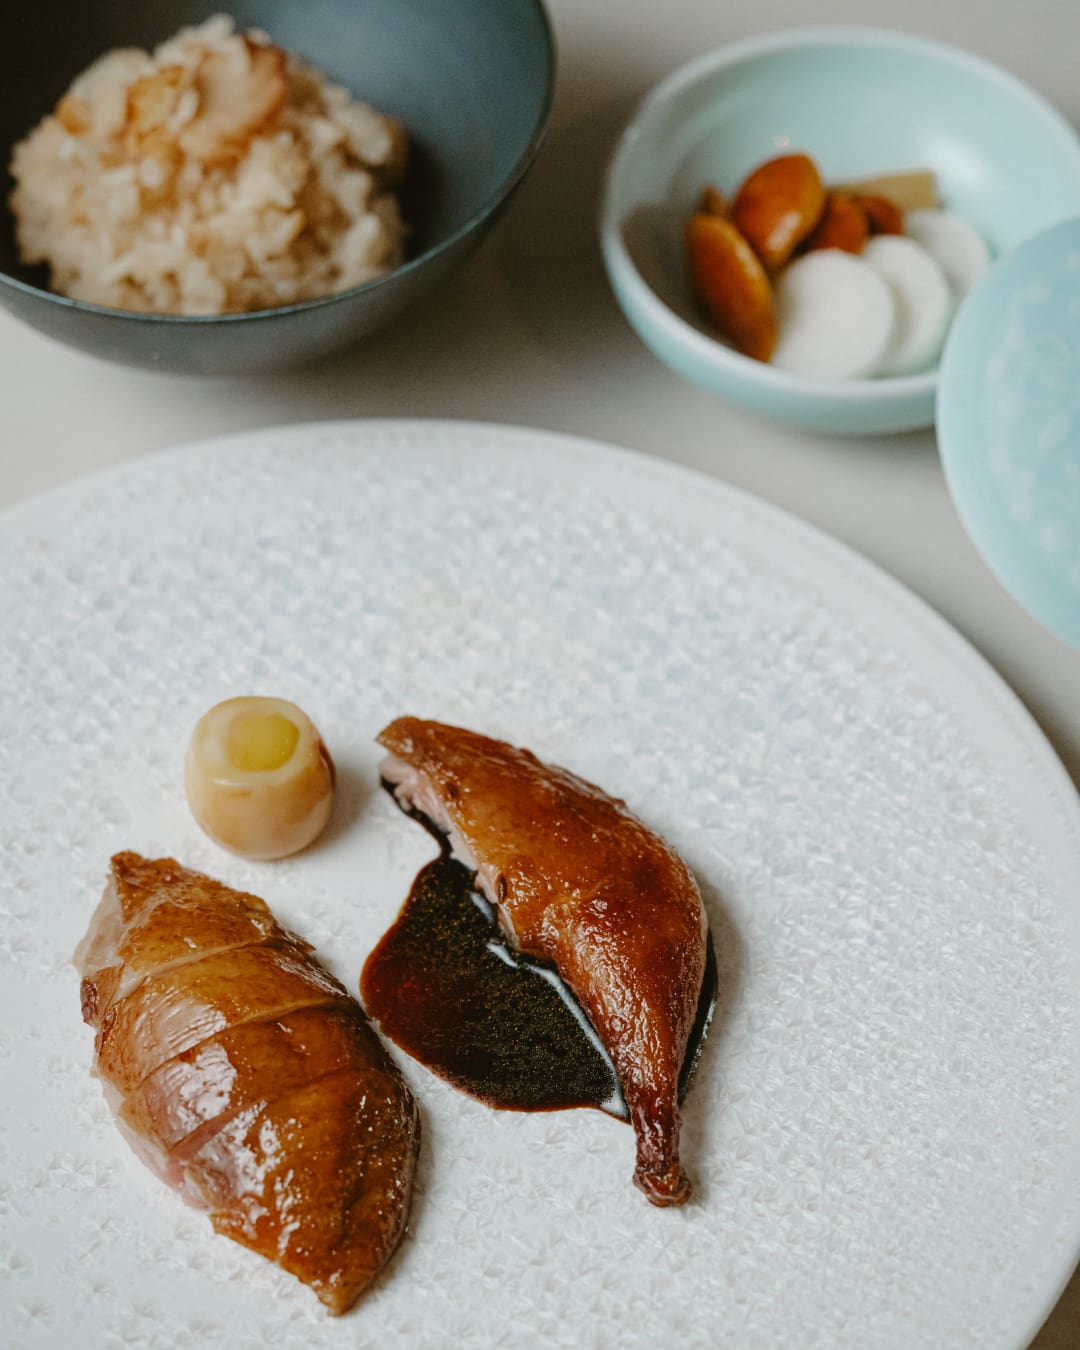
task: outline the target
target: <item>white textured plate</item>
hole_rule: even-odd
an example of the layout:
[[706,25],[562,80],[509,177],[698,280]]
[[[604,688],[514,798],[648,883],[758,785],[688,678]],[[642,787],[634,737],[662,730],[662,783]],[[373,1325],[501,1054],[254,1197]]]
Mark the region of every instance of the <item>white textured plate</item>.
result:
[[[21,1349],[72,1347],[554,1346],[1021,1347],[1065,1282],[1080,1236],[1080,916],[1080,810],[1068,779],[1027,715],[985,663],[917,600],[843,548],[749,497],[659,463],[540,433],[433,423],[296,427],[151,457],[20,507],[0,524],[0,1115],[2,1340]],[[513,739],[621,794],[684,853],[703,883],[728,988],[687,1107],[683,1150],[698,1196],[684,1211],[654,1211],[631,1186],[632,1135],[600,1113],[494,1114],[404,1062],[423,1109],[425,1141],[410,1234],[388,1272],[353,1316],[334,1322],[296,1282],[220,1237],[137,1164],[113,1128],[94,1082],[70,956],[118,847],[169,854],[264,896],[354,989],[363,959],[403,898],[430,841],[376,789],[375,731],[403,711],[439,717]],[[341,768],[341,798],[326,840],[283,864],[249,865],[215,849],[190,821],[180,771],[190,726],[215,699],[247,691],[293,697],[317,720]]]

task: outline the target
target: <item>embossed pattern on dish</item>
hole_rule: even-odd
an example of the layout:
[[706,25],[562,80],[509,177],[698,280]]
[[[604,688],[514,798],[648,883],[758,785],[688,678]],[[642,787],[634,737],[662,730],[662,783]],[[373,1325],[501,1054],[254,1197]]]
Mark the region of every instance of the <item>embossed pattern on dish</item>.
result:
[[1043,280],[1019,289],[1003,313],[986,365],[986,380],[990,390],[988,422],[991,434],[989,491],[998,514],[1026,535],[1035,552],[1051,560],[1068,583],[1080,593],[1080,546],[1073,523],[1080,508],[1080,469],[1071,453],[1080,427],[1080,393],[1076,382],[1080,367],[1080,344],[1077,335],[1080,312],[1080,250],[1072,250],[1054,262]]
[[[0,1010],[0,1264],[6,1331],[22,1347],[96,1347],[431,1346],[726,1344],[741,1347],[999,1345],[1049,1300],[1080,1222],[1073,1178],[1080,1151],[1080,979],[1059,858],[1080,859],[1076,809],[1034,733],[1000,687],[903,594],[817,536],[736,493],[557,438],[493,429],[380,425],[286,430],[145,460],[20,509],[0,524]],[[537,1116],[490,1112],[404,1061],[424,1115],[424,1142],[410,1237],[355,1316],[333,1324],[289,1278],[220,1238],[139,1167],[116,1132],[94,1080],[71,959],[116,848],[168,854],[263,896],[353,990],[364,958],[394,916],[429,845],[376,788],[375,731],[401,711],[465,724],[526,745],[616,792],[681,851],[702,882],[728,987],[685,1111],[684,1156],[699,1197],[686,1211],[655,1212],[628,1186],[634,1147],[627,1127],[590,1110]],[[311,851],[277,864],[252,864],[217,851],[188,816],[182,784],[183,747],[200,711],[237,691],[297,699],[317,722],[339,767],[339,799],[326,835]],[[848,568],[860,584],[841,595],[830,584]],[[968,711],[1001,730],[984,743]]]

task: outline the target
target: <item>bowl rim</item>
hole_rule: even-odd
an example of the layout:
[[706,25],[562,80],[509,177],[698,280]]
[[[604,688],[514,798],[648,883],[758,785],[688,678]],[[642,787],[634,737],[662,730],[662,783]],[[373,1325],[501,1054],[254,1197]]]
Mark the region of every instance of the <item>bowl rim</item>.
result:
[[[544,87],[540,107],[526,143],[510,171],[464,222],[445,238],[418,255],[359,285],[284,305],[254,310],[216,314],[179,315],[163,312],[142,312],[75,299],[22,280],[0,269],[0,283],[29,296],[53,303],[59,307],[110,319],[185,327],[251,322],[323,308],[383,288],[404,275],[415,272],[435,258],[451,250],[498,211],[517,188],[537,154],[545,136],[554,98],[557,67],[557,48],[552,21],[543,0],[525,0],[540,21],[544,67]],[[0,202],[0,208],[7,210],[6,202]]]
[[1077,212],[1080,216],[1080,134],[1049,100],[1013,73],[985,58],[940,40],[880,27],[853,25],[827,25],[780,30],[743,39],[695,57],[669,73],[641,99],[621,132],[609,160],[602,188],[599,225],[601,252],[614,289],[628,291],[628,302],[682,351],[758,388],[782,394],[862,406],[933,397],[939,384],[940,367],[913,375],[847,380],[798,375],[748,357],[694,326],[675,312],[644,279],[625,244],[614,201],[618,179],[625,169],[643,125],[675,96],[704,77],[755,58],[785,51],[841,46],[897,49],[942,62],[986,78],[1041,118],[1047,132],[1072,154],[1076,169]]

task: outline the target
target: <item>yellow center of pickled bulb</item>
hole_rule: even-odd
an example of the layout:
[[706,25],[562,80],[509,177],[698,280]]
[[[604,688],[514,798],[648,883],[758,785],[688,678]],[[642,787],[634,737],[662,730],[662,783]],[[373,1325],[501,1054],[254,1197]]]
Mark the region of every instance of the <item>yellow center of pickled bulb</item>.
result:
[[249,712],[240,714],[233,719],[229,727],[226,743],[227,755],[233,766],[241,770],[255,772],[276,770],[289,761],[299,740],[299,729],[286,717],[278,713]]

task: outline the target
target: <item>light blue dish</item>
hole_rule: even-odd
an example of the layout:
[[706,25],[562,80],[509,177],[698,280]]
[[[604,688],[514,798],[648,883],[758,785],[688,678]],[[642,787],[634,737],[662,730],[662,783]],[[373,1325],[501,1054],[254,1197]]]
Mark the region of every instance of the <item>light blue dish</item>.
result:
[[1068,643],[1080,648],[1080,219],[1042,234],[1000,260],[965,302],[945,346],[937,411],[938,439],[950,491],[967,530],[999,580],[1028,611]]
[[679,375],[753,412],[809,430],[853,434],[902,431],[932,424],[938,374],[851,382],[798,377],[744,357],[713,337],[691,294],[683,250],[683,225],[707,182],[730,194],[753,166],[788,149],[806,150],[829,181],[918,167],[934,169],[946,204],[975,224],[996,256],[1080,212],[1080,143],[1074,130],[1049,104],[1013,76],[976,57],[933,41],[871,29],[827,28],[767,35],[700,57],[665,80],[643,103],[620,139],[611,164],[602,207],[601,242],[610,280],[625,314],[647,346]]

